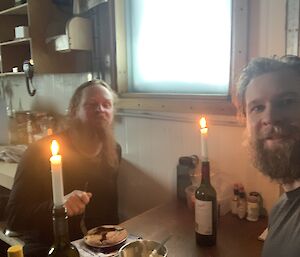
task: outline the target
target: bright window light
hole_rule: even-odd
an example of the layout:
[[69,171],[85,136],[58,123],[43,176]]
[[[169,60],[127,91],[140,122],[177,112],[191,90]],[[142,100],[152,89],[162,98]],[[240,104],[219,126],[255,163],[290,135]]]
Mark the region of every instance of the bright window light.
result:
[[131,92],[178,93],[187,93],[227,95],[228,91],[230,74],[232,2],[229,0],[127,0],[127,20],[129,55],[130,79],[129,83]]

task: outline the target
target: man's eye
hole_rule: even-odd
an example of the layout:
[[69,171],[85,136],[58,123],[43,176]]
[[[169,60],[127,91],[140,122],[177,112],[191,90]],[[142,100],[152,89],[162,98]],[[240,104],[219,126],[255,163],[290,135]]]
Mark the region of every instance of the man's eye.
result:
[[113,105],[109,102],[107,102],[103,104],[103,107],[108,109],[109,108],[113,107],[111,106]]
[[294,98],[285,98],[284,100],[283,98],[280,102],[279,100],[279,106],[288,106],[293,104],[297,102],[298,101]]
[[84,106],[87,108],[92,109],[97,107],[97,104],[93,103],[88,103]]
[[262,105],[256,105],[258,106],[253,106],[250,110],[251,113],[259,113],[263,111],[264,110],[264,106]]

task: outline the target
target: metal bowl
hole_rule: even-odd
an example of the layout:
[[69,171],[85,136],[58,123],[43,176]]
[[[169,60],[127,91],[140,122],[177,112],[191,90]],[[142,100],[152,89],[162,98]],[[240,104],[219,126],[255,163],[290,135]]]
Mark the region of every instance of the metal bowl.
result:
[[[149,257],[149,256],[154,249],[160,245],[158,242],[149,240],[137,240],[139,241],[134,241],[126,244],[120,248],[118,257]],[[166,257],[168,252],[166,247],[162,246],[158,251],[157,255],[154,256],[156,257]]]

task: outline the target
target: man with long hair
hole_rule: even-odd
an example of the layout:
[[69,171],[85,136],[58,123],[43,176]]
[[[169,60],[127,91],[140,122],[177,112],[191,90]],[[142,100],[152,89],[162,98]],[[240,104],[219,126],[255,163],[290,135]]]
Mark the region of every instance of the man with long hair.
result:
[[60,153],[62,157],[62,165],[66,208],[69,219],[69,231],[71,240],[83,238],[83,223],[88,229],[105,224],[118,224],[117,172],[121,156],[120,146],[115,142],[112,128],[116,95],[106,83],[100,80],[92,80],[83,84],[76,89],[70,101],[68,117],[68,129],[62,132],[44,138],[29,145],[18,166],[13,187],[6,210],[8,229],[22,233],[25,243],[24,250],[25,256],[46,256],[50,246],[53,242],[52,219],[52,210],[53,206],[51,176],[49,159],[51,155],[50,146],[53,139],[57,140],[60,146]]
[[300,255],[300,58],[296,56],[285,56],[280,58],[257,58],[251,61],[243,71],[240,77],[235,95],[235,102],[241,116],[245,118],[246,122],[248,138],[248,145],[254,165],[257,169],[267,176],[281,184],[285,192],[273,208],[269,218],[268,235],[264,244],[262,257],[296,257]]

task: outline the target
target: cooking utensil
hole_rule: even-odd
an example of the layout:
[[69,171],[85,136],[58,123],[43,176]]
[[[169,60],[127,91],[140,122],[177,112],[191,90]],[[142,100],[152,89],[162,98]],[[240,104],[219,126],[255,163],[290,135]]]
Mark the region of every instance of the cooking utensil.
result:
[[160,249],[164,246],[164,245],[172,236],[173,235],[169,235],[168,237],[163,240],[160,244],[161,245],[159,245],[153,250],[152,251],[150,255],[148,256],[151,257],[155,257]]
[[[155,241],[149,240],[136,240],[138,241],[133,241],[126,244],[120,248],[118,257],[149,257],[149,256],[153,250],[160,246],[160,243]],[[162,257],[166,257],[168,253],[166,246],[162,246],[158,251],[158,256]]]

